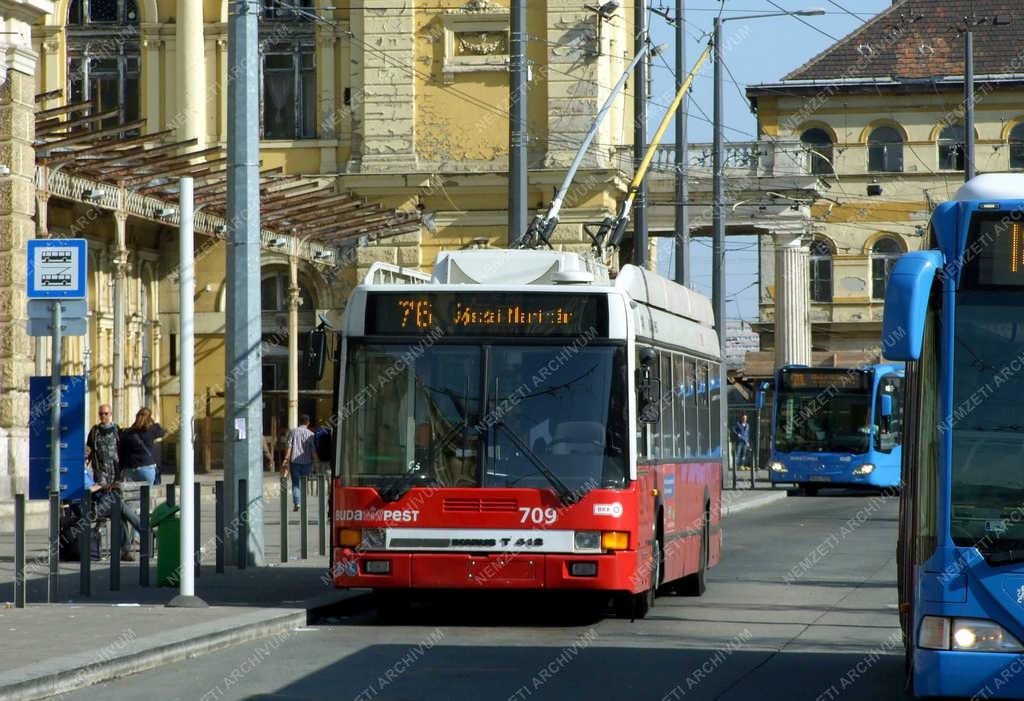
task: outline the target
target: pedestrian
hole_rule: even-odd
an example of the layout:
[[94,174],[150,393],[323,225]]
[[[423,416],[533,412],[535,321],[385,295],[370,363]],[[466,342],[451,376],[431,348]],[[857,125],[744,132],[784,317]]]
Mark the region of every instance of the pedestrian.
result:
[[152,486],[155,482],[157,474],[156,443],[162,439],[166,432],[153,418],[151,410],[145,406],[137,412],[134,423],[121,433],[120,444],[121,452],[120,459],[127,481],[142,481]]
[[333,437],[330,425],[327,422],[317,421],[314,432],[314,446],[316,457],[314,466],[317,474],[328,475],[332,473],[331,467],[333,459]]
[[288,432],[286,452],[283,461],[282,474],[291,477],[293,507],[293,511],[298,511],[300,507],[301,490],[304,485],[304,480],[312,472],[312,465],[315,454],[313,433],[309,428],[310,418],[307,414],[300,415],[299,426]]
[[121,479],[120,460],[120,428],[112,419],[112,411],[109,404],[101,404],[99,408],[99,422],[91,427],[86,442],[86,465],[92,469],[92,476],[96,483],[102,487],[106,487],[113,484]]
[[746,414],[742,414],[740,418],[733,426],[731,430],[734,442],[734,464],[741,468],[749,465],[750,459],[750,426],[748,422],[748,418]]

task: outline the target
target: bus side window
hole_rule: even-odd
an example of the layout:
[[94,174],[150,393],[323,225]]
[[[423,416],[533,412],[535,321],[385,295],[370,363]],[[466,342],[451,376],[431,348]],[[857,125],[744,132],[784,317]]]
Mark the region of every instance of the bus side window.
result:
[[697,430],[698,450],[698,455],[707,456],[710,451],[710,416],[708,374],[708,362],[704,360],[697,360],[697,390],[698,412],[699,421]]
[[687,454],[685,437],[686,431],[685,394],[686,386],[686,377],[684,373],[684,362],[682,354],[676,353],[672,355],[673,386],[674,424],[675,446],[674,454],[678,457],[683,457]]
[[719,382],[720,368],[719,363],[711,362],[709,366],[710,408],[710,440],[709,451],[712,456],[718,456],[722,455],[721,446],[721,436],[720,405],[722,389]]
[[699,418],[698,413],[696,365],[697,361],[693,358],[687,356],[684,360],[685,368],[685,395],[684,400],[686,425],[685,426],[687,457],[693,457],[699,454],[698,435]]
[[673,386],[672,377],[672,354],[667,351],[659,351],[660,365],[661,395],[659,399],[662,408],[660,425],[661,441],[661,447],[660,458],[664,460],[676,457],[674,445],[675,428],[674,417],[674,404],[671,400],[671,391]]

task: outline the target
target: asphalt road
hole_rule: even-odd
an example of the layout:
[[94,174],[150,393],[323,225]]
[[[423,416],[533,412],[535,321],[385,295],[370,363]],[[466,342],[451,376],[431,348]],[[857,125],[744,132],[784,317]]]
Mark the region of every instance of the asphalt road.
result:
[[349,701],[443,699],[492,699],[518,701],[549,699],[690,699],[818,701],[903,699],[903,659],[895,603],[895,554],[897,499],[866,495],[825,495],[813,498],[797,497],[728,518],[722,563],[712,571],[704,598],[663,597],[646,620],[630,621],[579,610],[563,601],[539,601],[499,595],[430,603],[389,625],[372,609],[151,672],[86,689],[66,697],[72,699],[110,698],[145,701],[179,699],[335,699]]

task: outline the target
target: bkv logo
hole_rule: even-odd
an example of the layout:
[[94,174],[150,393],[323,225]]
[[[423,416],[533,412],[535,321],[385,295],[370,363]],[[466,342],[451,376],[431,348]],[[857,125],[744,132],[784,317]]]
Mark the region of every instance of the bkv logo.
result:
[[1024,584],[1017,590],[1016,599],[1018,605],[1024,605]]

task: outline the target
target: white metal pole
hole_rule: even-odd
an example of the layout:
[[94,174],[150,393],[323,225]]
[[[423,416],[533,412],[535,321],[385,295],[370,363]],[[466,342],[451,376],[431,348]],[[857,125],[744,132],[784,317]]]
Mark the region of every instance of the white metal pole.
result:
[[178,457],[180,476],[180,548],[179,595],[170,604],[180,606],[205,606],[203,602],[195,597],[194,562],[195,541],[194,522],[194,509],[199,508],[194,499],[194,452],[193,448],[194,412],[194,292],[195,288],[193,178],[183,176],[180,181],[179,275],[180,361],[179,377],[180,385],[180,420]]

